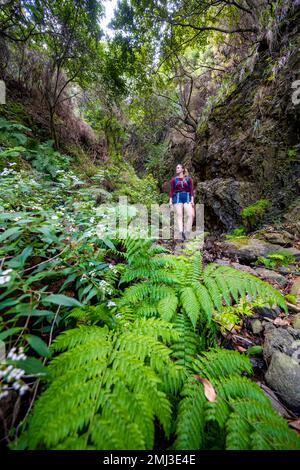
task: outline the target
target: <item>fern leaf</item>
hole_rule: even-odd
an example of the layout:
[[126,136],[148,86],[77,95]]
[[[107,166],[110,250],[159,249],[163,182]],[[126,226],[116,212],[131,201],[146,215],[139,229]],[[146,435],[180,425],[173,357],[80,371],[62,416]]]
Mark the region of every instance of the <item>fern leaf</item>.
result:
[[174,317],[176,313],[178,304],[178,300],[177,296],[174,291],[172,294],[173,295],[169,295],[160,300],[157,304],[157,309],[162,319],[166,320],[171,322]]

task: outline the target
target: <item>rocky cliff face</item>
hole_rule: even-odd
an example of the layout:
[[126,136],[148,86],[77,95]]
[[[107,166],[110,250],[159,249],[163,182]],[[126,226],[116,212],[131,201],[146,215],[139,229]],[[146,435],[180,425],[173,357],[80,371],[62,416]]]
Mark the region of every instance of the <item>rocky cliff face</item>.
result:
[[292,84],[300,78],[300,61],[297,50],[299,46],[297,39],[298,26],[294,21],[282,33],[276,47],[271,53],[266,44],[261,44],[253,71],[237,85],[233,92],[220,104],[213,109],[207,121],[203,123],[197,134],[191,160],[197,185],[197,201],[205,204],[206,227],[212,230],[227,231],[241,224],[241,209],[261,198],[268,198],[271,202],[266,215],[269,219],[284,213],[299,193],[300,185],[300,128],[299,123],[300,105],[292,102],[293,91]]

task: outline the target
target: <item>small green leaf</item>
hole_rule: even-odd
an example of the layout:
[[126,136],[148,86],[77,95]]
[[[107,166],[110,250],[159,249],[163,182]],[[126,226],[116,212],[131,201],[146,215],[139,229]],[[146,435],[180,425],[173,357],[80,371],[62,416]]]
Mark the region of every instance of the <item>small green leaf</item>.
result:
[[13,227],[7,230],[3,233],[0,236],[0,242],[1,242],[10,237],[13,235],[19,234],[21,230],[19,227]]
[[26,310],[25,308],[25,310],[17,314],[16,317],[27,316],[54,316],[55,314],[55,312],[47,310],[43,310],[33,309],[32,310],[28,309]]
[[46,302],[53,303],[59,305],[69,306],[71,307],[78,306],[82,306],[82,304],[77,300],[73,298],[60,294],[51,294],[43,299],[45,303]]
[[47,368],[43,365],[41,361],[34,357],[29,357],[24,360],[16,361],[7,359],[6,362],[7,364],[11,364],[25,371],[26,374],[35,375],[41,375],[45,376],[49,374],[48,373]]
[[263,348],[260,346],[253,346],[247,349],[247,354],[252,355],[258,355],[262,353],[263,352]]
[[33,249],[34,248],[30,245],[29,244],[22,252],[22,253],[17,256],[9,261],[8,261],[7,265],[11,268],[18,268],[23,267],[26,260],[31,253]]
[[106,246],[108,246],[110,249],[115,250],[116,248],[114,244],[113,245],[112,241],[107,238],[102,238],[102,240]]
[[21,328],[23,327],[14,327],[0,333],[0,340],[3,340],[8,337],[11,336],[17,332],[23,329]]

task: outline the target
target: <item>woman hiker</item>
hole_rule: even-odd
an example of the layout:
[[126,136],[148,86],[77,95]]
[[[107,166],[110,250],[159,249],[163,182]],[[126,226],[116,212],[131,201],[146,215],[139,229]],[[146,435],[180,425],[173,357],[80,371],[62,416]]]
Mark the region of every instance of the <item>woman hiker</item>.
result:
[[[192,177],[188,176],[186,168],[179,163],[176,167],[176,176],[171,178],[170,185],[170,190],[169,194],[170,200],[170,204],[171,210],[174,206],[178,231],[183,240],[188,239],[191,233],[194,215],[194,194]],[[183,228],[184,222],[186,222],[184,227]]]

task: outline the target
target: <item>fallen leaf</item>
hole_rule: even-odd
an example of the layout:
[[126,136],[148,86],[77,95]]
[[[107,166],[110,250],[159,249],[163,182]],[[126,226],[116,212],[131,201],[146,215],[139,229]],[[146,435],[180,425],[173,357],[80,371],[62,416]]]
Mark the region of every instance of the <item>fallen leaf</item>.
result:
[[295,429],[300,431],[300,419],[296,419],[298,420],[290,421],[289,420],[289,425]]
[[241,346],[237,345],[236,348],[238,351],[242,352],[246,352],[247,350],[247,349]]
[[216,400],[216,393],[213,386],[210,381],[197,375],[194,375],[194,378],[198,381],[202,383],[204,387],[204,394],[208,401],[213,402]]
[[273,322],[274,325],[279,326],[289,326],[290,324],[290,322],[288,320],[280,318],[281,317],[277,317]]

